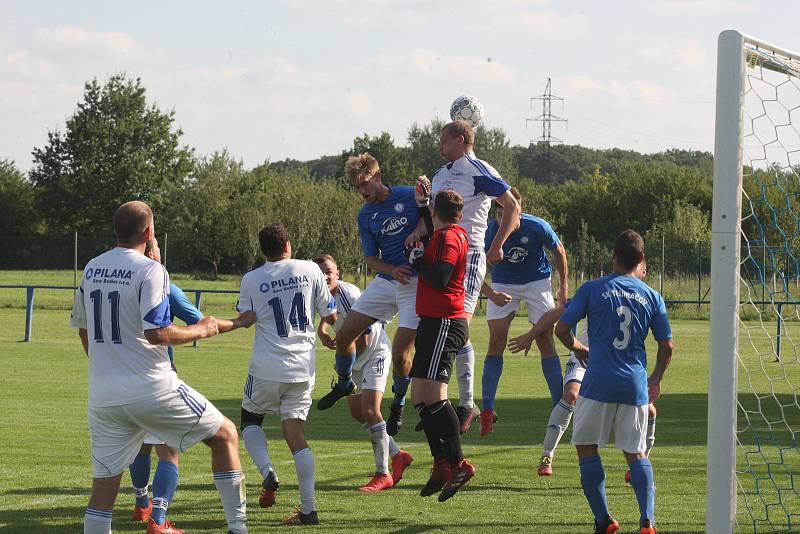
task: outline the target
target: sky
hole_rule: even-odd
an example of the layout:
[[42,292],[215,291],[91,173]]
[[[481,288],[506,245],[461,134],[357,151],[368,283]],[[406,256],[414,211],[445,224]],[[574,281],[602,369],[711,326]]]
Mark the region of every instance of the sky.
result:
[[163,110],[173,110],[184,141],[201,156],[225,149],[249,167],[286,158],[306,160],[347,150],[356,136],[389,132],[397,144],[405,144],[410,125],[448,117],[449,105],[459,94],[474,94],[485,107],[485,125],[505,129],[512,144],[526,145],[541,135],[541,124],[525,120],[542,113],[540,97],[550,77],[553,94],[564,99],[553,103],[552,113],[568,120],[552,124],[552,135],[568,143],[597,148],[619,147],[648,153],[674,148],[712,151],[717,36],[723,29],[735,29],[789,49],[800,50],[800,1],[688,0],[606,1],[491,0],[454,2],[420,0],[148,1],[127,2],[6,0],[0,22],[0,159],[11,159],[25,172],[32,166],[31,150],[46,145],[48,131],[61,130],[81,100],[85,82],[122,72],[141,79],[149,100]]

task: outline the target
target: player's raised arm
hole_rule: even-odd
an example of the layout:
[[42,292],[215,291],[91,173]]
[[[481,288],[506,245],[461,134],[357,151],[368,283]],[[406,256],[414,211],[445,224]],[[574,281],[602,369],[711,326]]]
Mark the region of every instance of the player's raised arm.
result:
[[503,213],[498,230],[487,252],[486,257],[488,263],[493,264],[499,263],[503,258],[503,254],[502,247],[509,236],[518,226],[521,212],[521,206],[510,190],[506,190],[505,192],[496,198],[496,202],[503,207]]
[[531,326],[529,331],[508,341],[508,346],[512,353],[517,353],[524,350],[526,356],[531,347],[534,340],[546,332],[553,329],[556,323],[564,312],[565,308],[564,304],[560,303],[557,307],[550,310],[544,313],[536,324]]

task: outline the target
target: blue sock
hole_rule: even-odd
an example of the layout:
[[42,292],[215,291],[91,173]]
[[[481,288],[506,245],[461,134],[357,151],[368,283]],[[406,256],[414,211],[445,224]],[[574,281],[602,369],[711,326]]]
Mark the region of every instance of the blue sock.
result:
[[179,473],[178,466],[168,461],[162,460],[158,462],[153,481],[153,509],[151,516],[156,523],[160,525],[164,524],[168,507],[174,497],[178,483]]
[[651,461],[647,458],[633,460],[629,465],[631,476],[631,484],[636,496],[640,511],[640,527],[645,519],[649,519],[652,526],[655,526],[654,508],[655,494],[654,476]]
[[550,392],[553,406],[557,404],[562,397],[563,389],[563,380],[560,362],[558,355],[554,355],[541,358],[541,367]]
[[129,469],[132,485],[136,494],[136,507],[145,508],[149,505],[149,500],[147,490],[150,476],[151,460],[150,452],[146,454],[138,454],[130,465]]
[[401,406],[405,405],[405,399],[411,380],[410,376],[401,376],[393,375],[393,381],[392,390],[394,394],[393,404]]
[[484,362],[482,380],[482,391],[483,399],[482,408],[486,410],[494,408],[496,394],[502,372],[504,360],[502,356],[486,355]]
[[585,457],[579,460],[582,487],[596,521],[601,525],[605,520],[607,515],[609,515],[605,490],[605,474],[600,456]]
[[348,389],[352,381],[352,371],[353,365],[356,359],[356,355],[354,351],[343,355],[337,352],[335,355],[335,367],[338,377],[337,386],[341,389]]

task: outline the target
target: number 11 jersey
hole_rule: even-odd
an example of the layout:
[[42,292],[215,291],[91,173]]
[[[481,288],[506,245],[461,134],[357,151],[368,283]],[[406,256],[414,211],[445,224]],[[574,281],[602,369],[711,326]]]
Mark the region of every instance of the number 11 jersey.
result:
[[175,390],[180,383],[172,369],[166,346],[150,345],[144,334],[145,330],[162,328],[171,325],[171,315],[169,303],[169,276],[163,266],[133,249],[117,247],[87,262],[72,309],[71,326],[87,330],[89,359],[89,388],[88,401],[90,406],[101,407],[124,405],[156,397]]
[[285,383],[303,382],[313,379],[315,372],[315,354],[316,332],[314,324],[315,312],[322,317],[330,315],[336,311],[335,301],[328,290],[323,273],[314,262],[292,259],[268,261],[263,265],[249,272],[242,279],[237,307],[238,312],[253,310],[257,317],[249,374],[261,379]]

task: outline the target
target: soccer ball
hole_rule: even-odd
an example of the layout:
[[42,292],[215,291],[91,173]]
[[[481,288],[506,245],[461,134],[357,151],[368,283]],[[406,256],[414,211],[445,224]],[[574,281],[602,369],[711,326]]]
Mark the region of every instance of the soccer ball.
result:
[[452,120],[463,120],[468,122],[474,129],[480,124],[484,115],[484,109],[482,104],[478,101],[476,97],[469,95],[462,95],[455,99],[451,105],[450,110],[450,116]]

